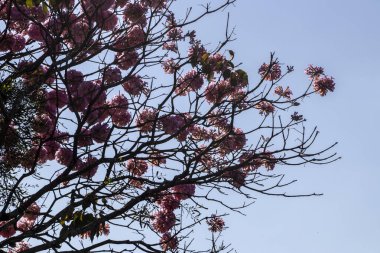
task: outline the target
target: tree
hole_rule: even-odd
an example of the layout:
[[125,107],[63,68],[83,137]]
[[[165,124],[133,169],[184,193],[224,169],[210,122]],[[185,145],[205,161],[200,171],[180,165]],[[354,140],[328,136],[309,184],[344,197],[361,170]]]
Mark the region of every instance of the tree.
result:
[[[224,197],[233,194],[251,199],[251,194],[287,195],[275,190],[289,184],[283,181],[283,175],[274,174],[275,166],[315,163],[321,164],[335,161],[335,154],[328,153],[335,144],[317,152],[310,150],[318,134],[316,128],[309,132],[303,127],[304,117],[295,111],[304,98],[315,93],[324,96],[335,89],[333,77],[325,75],[323,68],[310,65],[305,72],[311,80],[303,92],[295,96],[291,89],[280,85],[282,79],[294,70],[292,66],[283,66],[274,54],[257,70],[261,80],[253,83],[234,60],[235,53],[227,48],[234,35],[227,27],[225,39],[214,49],[207,48],[190,28],[198,21],[233,4],[236,0],[226,0],[218,6],[204,5],[201,13],[194,13],[189,9],[184,17],[177,17],[172,10],[173,0],[0,0],[1,33],[0,38],[1,90],[0,138],[1,184],[0,236],[4,237],[0,244],[3,252],[36,252],[45,251],[68,252],[133,252],[200,251],[192,242],[192,232],[198,224],[207,224],[212,235],[211,253],[229,250],[224,244],[217,244],[218,236],[225,226],[223,216],[229,211],[237,211],[247,205],[233,207]],[[241,119],[249,115],[254,117],[250,126],[241,127]],[[209,209],[217,206],[218,212]]]

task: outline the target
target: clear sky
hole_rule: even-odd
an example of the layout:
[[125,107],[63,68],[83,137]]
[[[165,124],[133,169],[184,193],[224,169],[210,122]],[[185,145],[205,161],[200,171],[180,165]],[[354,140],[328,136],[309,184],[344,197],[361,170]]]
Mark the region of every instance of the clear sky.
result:
[[304,0],[238,0],[236,5],[202,23],[197,33],[203,42],[216,42],[223,38],[227,12],[230,12],[230,23],[236,27],[236,41],[228,47],[236,51],[236,59],[244,63],[243,67],[254,75],[261,63],[267,60],[270,52],[275,51],[281,62],[290,65],[294,65],[296,71],[286,80],[294,86],[307,84],[302,70],[310,63],[323,66],[329,75],[334,76],[337,85],[335,92],[323,98],[315,96],[305,101],[302,111],[307,117],[309,126],[317,125],[321,133],[317,146],[320,147],[338,141],[336,151],[344,158],[336,163],[323,166],[311,166],[287,168],[278,168],[279,172],[287,173],[287,179],[299,179],[297,183],[286,190],[290,193],[324,193],[322,197],[288,199],[276,197],[259,196],[255,204],[245,210],[246,216],[236,214],[227,218],[228,230],[223,233],[225,241],[231,243],[238,252],[283,253],[341,253],[380,253],[380,167],[377,163],[380,150],[378,146],[380,141],[379,126],[380,107],[379,103],[380,87],[380,0],[320,0],[316,1]]

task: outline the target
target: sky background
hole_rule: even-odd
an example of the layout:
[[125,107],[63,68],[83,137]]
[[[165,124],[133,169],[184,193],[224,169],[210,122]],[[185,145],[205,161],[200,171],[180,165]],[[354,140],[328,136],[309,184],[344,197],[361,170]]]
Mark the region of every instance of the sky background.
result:
[[[230,25],[235,27],[236,40],[227,48],[235,50],[236,55],[235,60],[243,62],[243,68],[253,76],[257,75],[257,69],[263,62],[268,60],[269,53],[275,51],[281,63],[295,66],[295,72],[282,84],[303,87],[308,83],[303,71],[308,64],[323,65],[328,75],[335,77],[336,91],[323,98],[316,96],[306,99],[301,111],[306,116],[309,128],[317,125],[321,133],[315,147],[322,148],[338,140],[339,144],[335,149],[343,158],[337,162],[323,166],[308,166],[285,168],[277,168],[278,173],[285,173],[288,179],[298,179],[297,183],[285,190],[290,193],[323,193],[323,197],[295,198],[287,198],[258,196],[255,204],[245,210],[246,216],[235,214],[225,219],[229,229],[224,232],[224,240],[232,245],[239,252],[275,253],[279,252],[304,253],[334,253],[338,252],[353,253],[380,253],[380,168],[378,164],[380,135],[378,131],[379,126],[380,62],[380,0],[321,0],[317,1],[303,0],[238,0],[234,6],[197,24],[197,33],[203,42],[215,43],[223,39],[227,13],[230,12]],[[193,1],[205,3],[209,1]]]

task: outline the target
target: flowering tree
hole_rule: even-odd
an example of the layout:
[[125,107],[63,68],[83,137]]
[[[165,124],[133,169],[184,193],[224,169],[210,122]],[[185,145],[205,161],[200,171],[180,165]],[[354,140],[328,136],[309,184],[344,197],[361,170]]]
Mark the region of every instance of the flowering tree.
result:
[[[334,145],[316,152],[309,151],[318,133],[315,129],[308,133],[303,126],[304,117],[294,110],[305,97],[315,93],[324,96],[335,88],[334,78],[325,75],[323,68],[310,65],[305,72],[311,81],[300,94],[293,94],[291,88],[280,85],[282,79],[294,69],[290,66],[283,66],[272,54],[268,61],[258,68],[259,79],[251,81],[246,72],[233,62],[234,52],[225,48],[233,35],[227,30],[225,39],[215,48],[207,48],[190,28],[199,20],[232,4],[236,0],[226,0],[218,6],[205,5],[197,17],[189,9],[185,17],[177,17],[172,10],[174,1],[165,0],[0,0],[0,62],[2,71],[0,77],[0,158],[1,170],[0,249],[4,252],[36,252],[45,251],[68,252],[137,252],[196,251],[201,250],[191,243],[196,224],[206,224],[212,236],[211,252],[225,251],[226,246],[217,244],[218,235],[225,227],[223,216],[229,211],[236,211],[244,205],[236,207],[226,201],[225,196],[230,193],[250,199],[251,193],[287,196],[275,190],[288,184],[282,182],[283,176],[274,174],[277,166],[332,162],[336,155],[327,153]],[[242,117],[253,117],[249,125],[242,125]]]

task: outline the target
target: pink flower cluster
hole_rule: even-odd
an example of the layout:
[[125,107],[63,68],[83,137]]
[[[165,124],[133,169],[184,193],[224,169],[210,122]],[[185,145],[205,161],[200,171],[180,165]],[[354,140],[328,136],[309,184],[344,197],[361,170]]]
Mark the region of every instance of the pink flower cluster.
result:
[[275,107],[270,102],[266,101],[262,101],[255,105],[256,110],[257,109],[260,110],[260,114],[266,116],[275,111]]
[[40,213],[40,208],[36,203],[32,203],[27,209],[22,217],[18,220],[16,224],[16,228],[15,228],[14,224],[10,224],[9,221],[1,221],[0,224],[0,236],[2,236],[6,238],[8,238],[12,236],[16,233],[16,229],[20,231],[25,232],[31,229],[35,223],[35,222],[37,218]]
[[314,91],[318,93],[322,96],[324,96],[326,95],[328,91],[333,92],[335,88],[335,83],[332,77],[324,76],[324,77],[316,79],[313,84]]
[[127,161],[127,165],[125,166],[126,170],[130,172],[133,176],[139,177],[143,175],[148,169],[148,165],[146,161],[138,159],[131,159]]
[[154,126],[158,127],[157,123],[156,118],[158,114],[158,111],[154,109],[144,109],[138,116],[136,122],[137,126],[139,127],[140,131],[144,133],[153,131]]
[[146,7],[142,6],[139,2],[135,2],[133,3],[127,3],[124,10],[124,20],[130,24],[133,25],[138,25],[142,27],[145,27],[147,23],[147,19],[145,15],[146,11],[147,11]]
[[175,214],[171,211],[163,210],[159,210],[153,214],[153,219],[151,223],[153,227],[157,232],[161,233],[165,233],[169,231],[175,224],[176,222],[176,218]]
[[220,232],[224,229],[225,225],[225,224],[224,220],[220,217],[214,214],[206,221],[209,226],[209,230],[212,232]]
[[203,79],[201,75],[195,70],[193,69],[185,74],[183,77],[178,78],[177,85],[175,92],[180,95],[185,95],[189,93],[191,91],[196,91],[200,89],[202,87],[203,83]]
[[15,247],[9,249],[8,253],[16,253],[23,252],[29,249],[30,248],[30,244],[24,241],[20,241],[22,242],[17,242]]
[[173,236],[169,233],[167,232],[163,234],[160,241],[162,249],[165,251],[172,250],[174,251],[175,250],[178,248],[178,238],[175,236]]
[[293,94],[289,87],[288,87],[284,90],[282,86],[279,86],[275,88],[275,94],[276,94],[287,99],[291,99],[291,95]]
[[121,127],[125,126],[130,122],[131,118],[131,116],[128,111],[128,101],[126,97],[122,95],[117,95],[110,101],[109,105],[109,109],[108,111],[111,117],[112,121],[115,126]]
[[259,69],[259,71],[258,71],[262,78],[266,79],[264,80],[273,81],[278,80],[281,76],[281,68],[279,64],[275,62],[270,65],[263,63]]
[[231,132],[229,131],[225,133],[222,133],[214,138],[215,140],[220,142],[219,145],[219,149],[221,154],[224,155],[228,154],[234,151],[236,151],[242,149],[245,145],[247,140],[244,132],[239,128],[234,128]]
[[125,91],[129,93],[132,96],[138,96],[142,94],[140,93],[147,93],[148,89],[147,90],[146,84],[139,75],[130,75],[132,76],[128,77],[126,81],[122,85]]

